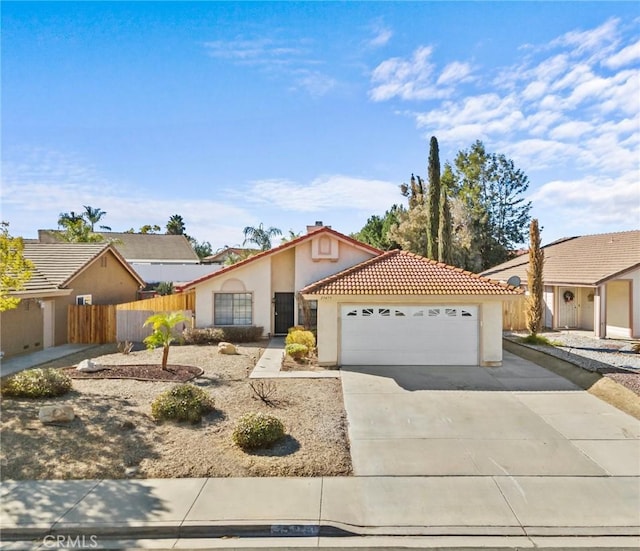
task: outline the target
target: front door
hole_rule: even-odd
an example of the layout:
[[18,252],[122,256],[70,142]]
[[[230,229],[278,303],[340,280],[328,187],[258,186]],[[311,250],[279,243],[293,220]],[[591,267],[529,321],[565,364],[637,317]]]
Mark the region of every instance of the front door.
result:
[[277,335],[287,334],[289,328],[294,325],[294,293],[275,293],[275,309],[274,333]]
[[573,287],[558,287],[558,317],[557,328],[562,329],[577,328],[577,316],[578,302],[577,289]]

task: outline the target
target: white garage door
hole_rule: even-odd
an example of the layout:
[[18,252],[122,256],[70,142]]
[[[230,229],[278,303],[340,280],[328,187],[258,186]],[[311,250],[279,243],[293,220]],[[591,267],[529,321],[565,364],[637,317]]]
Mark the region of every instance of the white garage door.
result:
[[341,310],[341,365],[478,365],[478,306],[409,306],[363,305],[359,306],[343,306]]

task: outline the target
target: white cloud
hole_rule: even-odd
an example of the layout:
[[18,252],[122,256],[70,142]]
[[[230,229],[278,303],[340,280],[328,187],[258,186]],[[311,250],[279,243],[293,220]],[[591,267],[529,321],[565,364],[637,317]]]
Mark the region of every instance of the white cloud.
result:
[[332,77],[323,73],[318,71],[301,70],[297,72],[298,76],[296,77],[294,86],[291,88],[295,90],[300,89],[304,90],[314,97],[320,97],[325,95],[337,86],[337,81]]
[[630,45],[615,53],[603,61],[604,65],[610,68],[615,69],[628,65],[639,60],[640,60],[640,40]]
[[445,95],[443,91],[436,88],[433,79],[434,65],[430,60],[433,48],[422,46],[415,50],[411,58],[407,59],[396,57],[388,59],[379,64],[374,70],[371,77],[372,82],[376,84],[370,92],[370,97],[375,101],[385,101],[397,96],[404,100],[431,99]]
[[574,140],[579,138],[583,135],[594,130],[592,124],[582,121],[571,121],[560,124],[552,129],[549,135],[552,139],[556,140],[567,139]]
[[250,201],[260,204],[267,204],[286,211],[303,212],[320,212],[327,211],[330,215],[335,209],[361,210],[369,213],[388,209],[390,205],[399,202],[398,184],[385,181],[340,175],[328,175],[319,177],[308,183],[302,183],[285,180],[265,180],[253,182],[250,188],[244,196]]
[[393,35],[392,30],[379,23],[373,26],[374,37],[370,39],[367,43],[369,47],[376,48],[381,47],[385,45],[389,42]]
[[583,31],[571,31],[551,42],[551,46],[570,46],[574,48],[572,52],[575,56],[591,52],[596,52],[600,55],[618,43],[618,32],[619,19],[612,18],[596,28]]
[[294,58],[306,53],[306,50],[297,45],[291,46],[282,41],[277,41],[270,38],[259,38],[257,39],[239,39],[231,41],[225,41],[221,40],[205,42],[204,45],[208,55],[215,58],[232,60],[238,62],[257,64],[288,63]]
[[235,229],[236,237],[231,236],[216,214],[224,213],[227,220],[232,219],[240,226],[255,222],[253,216],[246,210],[229,203],[205,198],[194,200],[179,195],[159,197],[135,191],[138,187],[131,183],[111,181],[96,168],[83,164],[82,159],[54,151],[37,149],[13,154],[13,159],[4,159],[0,197],[3,207],[3,218],[10,222],[13,234],[34,237],[32,228],[51,229],[56,227],[59,213],[69,211],[82,212],[85,204],[108,212],[103,221],[115,231],[124,231],[132,227],[136,229],[145,224],[159,224],[162,228],[171,215],[177,213],[184,218],[188,233],[198,239],[227,243],[241,235],[239,228]]
[[444,68],[437,81],[437,85],[448,84],[458,82],[467,82],[471,79],[472,69],[471,65],[468,63],[457,62],[457,61],[449,64]]
[[638,197],[640,190],[640,185],[637,180],[629,177],[623,177],[616,179],[587,176],[581,179],[571,180],[556,180],[548,182],[543,185],[529,197],[540,208],[553,207],[558,216],[578,220],[582,226],[592,223],[607,224],[620,227],[625,220],[628,225],[640,222],[640,204]]

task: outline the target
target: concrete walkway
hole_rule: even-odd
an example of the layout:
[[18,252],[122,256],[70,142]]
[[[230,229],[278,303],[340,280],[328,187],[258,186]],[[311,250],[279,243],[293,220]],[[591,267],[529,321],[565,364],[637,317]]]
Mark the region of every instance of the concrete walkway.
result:
[[282,365],[285,354],[285,337],[272,337],[267,347],[249,376],[250,379],[294,378],[340,378],[340,370],[312,371],[297,370],[295,371],[281,371]]
[[10,375],[23,370],[33,368],[51,361],[56,360],[80,351],[89,349],[98,346],[93,344],[67,344],[48,348],[38,351],[11,357],[0,361],[0,376]]

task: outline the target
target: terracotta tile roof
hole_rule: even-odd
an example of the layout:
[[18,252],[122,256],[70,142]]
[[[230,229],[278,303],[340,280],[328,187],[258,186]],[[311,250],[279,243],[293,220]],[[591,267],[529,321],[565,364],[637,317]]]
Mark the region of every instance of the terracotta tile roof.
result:
[[304,235],[284,243],[277,247],[259,253],[213,273],[194,280],[180,287],[181,290],[192,288],[202,282],[227,273],[270,255],[275,254],[296,246],[305,241],[317,236],[320,233],[327,233],[341,240],[360,248],[379,255],[382,251],[365,243],[356,240],[340,233],[327,226],[323,226]]
[[339,273],[307,286],[300,291],[304,294],[327,295],[513,295],[522,293],[519,289],[487,279],[476,274],[404,251],[392,250]]
[[[543,282],[548,285],[558,284],[563,285],[597,285],[625,271],[640,266],[640,230],[581,236],[558,240],[543,247],[545,257]],[[519,277],[524,284],[527,280],[528,255],[522,255],[486,271],[481,275],[505,281],[514,275]]]
[[94,260],[108,251],[112,252],[134,277],[138,280],[139,284],[144,285],[143,281],[109,243],[24,243],[24,256],[34,264],[31,278],[26,284],[22,292],[48,291],[62,288]]

